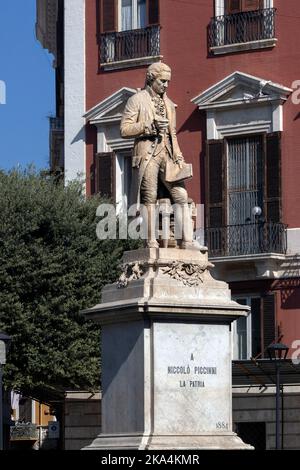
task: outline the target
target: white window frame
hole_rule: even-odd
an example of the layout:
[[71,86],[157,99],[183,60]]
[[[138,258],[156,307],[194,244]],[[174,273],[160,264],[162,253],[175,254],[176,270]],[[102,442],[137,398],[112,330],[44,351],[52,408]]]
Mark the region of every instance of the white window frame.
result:
[[[246,325],[247,345],[247,349],[246,360],[250,359],[252,355],[252,323],[251,300],[254,298],[258,298],[262,297],[258,294],[252,293],[254,294],[242,295],[244,294],[238,295],[234,295],[233,300],[237,301],[237,299],[243,299],[246,301],[246,305],[250,307],[249,313],[246,319]],[[237,328],[237,320],[235,320],[232,325],[232,356],[233,360],[241,360],[239,357],[238,345]]]
[[[138,29],[138,0],[131,0],[132,4],[132,30],[137,29]],[[118,31],[122,31],[122,0],[118,0]]]
[[122,150],[117,151],[116,156],[116,171],[115,180],[116,178],[115,192],[116,210],[117,214],[124,212],[127,212],[128,208],[128,199],[130,195],[125,193],[125,159],[129,157],[132,153],[132,148],[127,148],[129,149]]

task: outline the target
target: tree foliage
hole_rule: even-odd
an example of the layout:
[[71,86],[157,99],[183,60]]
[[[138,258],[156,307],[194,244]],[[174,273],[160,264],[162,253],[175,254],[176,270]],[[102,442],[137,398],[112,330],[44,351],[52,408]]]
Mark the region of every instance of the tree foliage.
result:
[[81,186],[78,182],[65,187],[50,177],[38,173],[31,168],[24,171],[0,172],[0,328],[12,336],[12,341],[5,372],[6,385],[36,397],[42,390],[85,389],[99,386],[100,362],[99,339],[99,327],[83,318],[79,311],[99,303],[102,286],[116,279],[120,258],[128,243],[115,240],[98,240],[96,236],[96,209],[100,201],[99,197],[84,199]]

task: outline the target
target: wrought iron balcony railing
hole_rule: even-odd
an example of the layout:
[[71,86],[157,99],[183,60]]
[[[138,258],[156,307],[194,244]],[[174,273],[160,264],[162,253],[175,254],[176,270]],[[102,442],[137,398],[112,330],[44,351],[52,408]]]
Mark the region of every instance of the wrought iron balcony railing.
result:
[[285,254],[287,250],[286,225],[279,223],[265,223],[259,222],[254,224],[234,225],[217,228],[207,228],[205,235],[210,257],[242,256],[249,255],[267,253],[274,253]]
[[143,29],[139,29],[120,32],[105,33],[100,35],[100,61],[101,65],[108,64],[112,62],[117,62],[147,57],[155,57],[160,55],[160,25],[155,25]]
[[275,8],[268,8],[259,10],[242,12],[229,15],[220,16],[212,18],[209,27],[209,31],[208,35],[209,39],[209,48],[213,48],[219,46],[231,45],[275,38]]
[[52,172],[58,168],[62,169],[64,166],[64,117],[50,117],[50,165]]
[[50,122],[50,130],[53,131],[63,131],[64,129],[64,118],[60,117],[51,117],[49,118]]

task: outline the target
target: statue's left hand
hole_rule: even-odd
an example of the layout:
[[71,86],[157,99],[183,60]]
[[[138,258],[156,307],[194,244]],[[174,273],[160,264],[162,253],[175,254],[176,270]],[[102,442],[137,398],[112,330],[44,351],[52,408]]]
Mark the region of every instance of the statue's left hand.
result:
[[182,155],[178,155],[175,160],[175,161],[179,166],[180,170],[183,167],[184,159]]

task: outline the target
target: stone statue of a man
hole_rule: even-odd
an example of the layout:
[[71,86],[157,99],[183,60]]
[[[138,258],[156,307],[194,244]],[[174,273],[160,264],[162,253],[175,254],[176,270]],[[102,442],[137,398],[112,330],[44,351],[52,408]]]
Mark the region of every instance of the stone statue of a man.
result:
[[132,161],[133,173],[133,192],[138,205],[142,204],[146,206],[148,215],[148,235],[147,246],[151,248],[158,247],[151,221],[153,221],[153,213],[157,199],[159,185],[163,185],[167,190],[173,203],[182,208],[179,216],[186,219],[180,221],[183,228],[180,248],[195,248],[192,238],[191,219],[188,215],[188,195],[183,181],[170,183],[166,181],[165,171],[168,158],[181,168],[184,160],[178,144],[176,133],[176,115],[174,103],[167,97],[166,92],[171,76],[171,68],[162,62],[150,65],[147,71],[145,88],[131,97],[128,101],[121,120],[121,134],[123,138],[135,138]]

